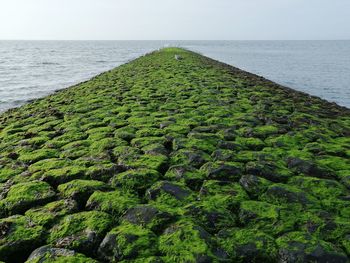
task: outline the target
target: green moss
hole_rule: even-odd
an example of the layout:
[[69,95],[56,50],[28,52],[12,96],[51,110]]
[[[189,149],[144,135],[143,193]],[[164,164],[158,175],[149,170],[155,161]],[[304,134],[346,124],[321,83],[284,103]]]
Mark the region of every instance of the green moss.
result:
[[[25,260],[25,256],[38,246],[44,242],[44,230],[42,226],[34,225],[28,217],[16,215],[16,216],[9,217],[4,219],[0,219],[1,234],[0,235],[0,260],[8,261],[17,262]],[[21,252],[19,255],[19,251]]]
[[[272,82],[180,48],[169,48],[154,52],[74,86],[0,114],[0,218],[23,212],[34,227],[39,225],[45,234],[51,233],[48,240],[43,240],[38,246],[50,243],[55,247],[68,247],[103,261],[146,262],[232,262],[277,261],[294,262],[301,254],[302,262],[315,261],[345,261],[342,253],[323,249],[324,241],[348,252],[350,178],[349,149],[350,110],[280,86]],[[113,243],[116,239],[110,238],[112,254],[98,254],[97,250],[106,233],[119,223],[121,235],[127,239],[132,231],[139,233],[137,246],[121,242],[121,254],[113,254]],[[300,243],[296,246],[279,247],[277,254],[272,241],[296,230],[311,235],[310,244]],[[20,245],[15,247],[13,255],[23,254],[23,258],[14,258],[9,262],[23,262],[31,251],[23,252]],[[319,244],[313,254],[305,251],[310,245]],[[58,257],[57,260],[74,260],[67,257]],[[152,244],[156,249],[149,253]],[[220,242],[225,249],[218,247]]]
[[68,199],[65,199],[61,200],[49,203],[42,207],[33,208],[29,210],[26,211],[25,215],[33,222],[38,225],[45,226],[45,227],[50,225],[54,223],[59,219],[64,216],[71,213],[76,212],[77,208],[77,206],[76,202]]
[[299,204],[303,206],[308,206],[312,205],[314,207],[318,207],[317,200],[313,197],[301,190],[296,187],[285,184],[273,184],[268,187],[267,192],[261,196],[261,200],[278,205],[290,205],[295,203]]
[[[81,212],[65,216],[50,230],[50,234],[48,239],[49,243],[54,245],[60,244],[66,248],[68,248],[83,252],[88,252],[89,255],[92,251],[96,247],[103,236],[110,228],[112,225],[112,221],[111,217],[107,214],[102,212],[94,211],[88,212]],[[94,236],[91,239],[91,233]]]
[[28,170],[32,173],[50,171],[48,170],[61,168],[61,167],[70,165],[72,162],[68,159],[50,158],[52,159],[47,159],[39,161],[29,166]]
[[253,131],[253,135],[257,137],[264,138],[270,135],[273,135],[278,133],[279,129],[278,127],[271,125],[266,125],[264,126],[259,126],[254,128]]
[[8,180],[21,173],[22,170],[20,169],[9,168],[5,167],[6,168],[0,168],[0,183],[6,182]]
[[350,163],[349,158],[345,158],[334,156],[325,156],[323,157],[318,159],[317,162],[319,164],[323,166],[327,167],[336,171],[341,170],[349,170],[350,168]]
[[286,254],[295,254],[294,259],[298,262],[302,262],[308,259],[308,258],[312,259],[314,256],[316,261],[318,257],[331,258],[336,259],[340,262],[346,262],[346,257],[344,253],[332,244],[316,238],[308,234],[301,232],[291,232],[282,236],[276,240],[276,242],[281,252],[281,250]]
[[[157,246],[157,238],[155,234],[151,231],[140,226],[128,224],[122,224],[109,232],[99,248],[99,254],[106,260],[110,262],[119,262],[120,260],[133,258],[136,257],[147,257],[155,255],[158,251]],[[113,242],[113,246],[110,246],[109,242]]]
[[33,174],[32,178],[35,179],[39,179],[44,180],[50,183],[51,184],[56,185],[67,182],[71,180],[77,179],[81,178],[82,180],[85,176],[86,167],[85,169],[85,167],[72,165],[72,166],[69,165],[62,168],[53,169],[43,172],[45,173],[38,172]]
[[[286,232],[290,231],[294,228],[296,224],[297,218],[295,218],[295,211],[288,209],[282,209],[282,207],[259,201],[242,201],[240,208],[239,217],[241,224],[254,229],[257,229],[273,236]],[[275,226],[271,229],[271,225]]]
[[18,159],[19,160],[25,163],[30,164],[34,163],[41,160],[46,159],[58,157],[58,153],[56,150],[50,149],[39,149],[41,150],[37,150],[28,152],[21,153]]
[[46,253],[25,262],[28,263],[97,263],[99,262],[91,258],[89,258],[82,254],[73,252],[72,255],[56,255],[58,254],[51,255],[49,251]]
[[76,200],[80,204],[84,204],[89,197],[94,191],[101,190],[108,190],[108,186],[104,183],[96,180],[82,180],[76,179],[78,180],[73,180],[69,182],[58,186],[58,190],[63,197],[68,198],[72,198]]
[[55,197],[55,193],[48,183],[37,181],[32,181],[34,182],[19,183],[12,186],[7,193],[6,198],[0,201],[0,206],[3,210],[1,211],[2,215],[13,215],[18,213],[22,213],[31,207],[37,205],[45,204],[51,200]]
[[299,187],[305,191],[311,194],[320,200],[322,200],[339,197],[339,196],[346,195],[346,191],[345,187],[336,181],[334,180],[321,179],[310,177],[294,177],[288,182],[291,184]]
[[265,144],[261,139],[257,138],[247,138],[239,137],[234,141],[241,145],[247,149],[254,150],[260,150],[265,147]]
[[178,212],[180,208],[184,206],[190,202],[194,200],[194,196],[191,190],[184,186],[178,183],[172,183],[165,181],[160,181],[151,186],[146,192],[146,198],[149,200],[153,200],[149,202],[162,210],[167,211],[171,213]]
[[165,174],[164,177],[167,180],[175,181],[184,183],[185,184],[192,189],[194,189],[198,190],[202,184],[204,179],[206,177],[204,173],[190,166],[182,165],[173,165],[175,166],[171,166]]
[[253,229],[246,229],[232,228],[234,229],[225,230],[219,233],[219,242],[222,246],[229,254],[231,259],[235,262],[275,262],[277,257],[278,253],[274,238],[260,231]]
[[136,196],[128,192],[125,192],[118,190],[111,192],[104,192],[96,191],[91,195],[86,204],[87,208],[105,212],[117,217],[121,215],[128,209],[138,204],[139,200]]
[[210,243],[210,236],[201,228],[188,221],[181,221],[171,226],[160,236],[159,241],[159,249],[165,256],[165,262],[196,262],[200,258],[206,256],[212,260],[214,257],[211,250]]
[[130,191],[143,192],[160,178],[160,174],[157,171],[148,169],[134,169],[136,170],[131,170],[115,175],[111,180],[111,182],[112,186],[119,187],[124,190],[126,191]]

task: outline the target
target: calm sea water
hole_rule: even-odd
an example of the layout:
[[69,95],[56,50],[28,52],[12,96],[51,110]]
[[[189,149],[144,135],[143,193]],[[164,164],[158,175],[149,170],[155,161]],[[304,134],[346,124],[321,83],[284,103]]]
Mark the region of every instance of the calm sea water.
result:
[[284,85],[309,93],[350,108],[350,41],[0,41],[0,111],[19,106],[29,100],[47,95],[54,91],[88,79],[97,74],[122,64],[143,54],[165,46],[178,46],[187,48],[243,69],[263,76]]

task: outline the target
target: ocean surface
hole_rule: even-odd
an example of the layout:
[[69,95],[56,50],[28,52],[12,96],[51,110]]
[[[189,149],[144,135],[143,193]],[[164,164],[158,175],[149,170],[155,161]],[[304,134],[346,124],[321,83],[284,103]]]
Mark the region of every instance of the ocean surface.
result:
[[171,46],[184,47],[202,54],[238,67],[242,69],[265,77],[286,86],[314,95],[350,108],[350,41],[0,41],[0,112],[19,106],[32,99],[42,97],[55,91],[86,80],[100,73],[120,65],[146,53],[162,47]]

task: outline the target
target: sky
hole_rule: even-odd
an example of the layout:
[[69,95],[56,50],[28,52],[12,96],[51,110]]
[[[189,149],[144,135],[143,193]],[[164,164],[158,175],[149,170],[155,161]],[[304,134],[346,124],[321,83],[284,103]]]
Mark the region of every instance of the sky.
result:
[[43,40],[317,40],[350,39],[350,0],[0,0],[0,39]]

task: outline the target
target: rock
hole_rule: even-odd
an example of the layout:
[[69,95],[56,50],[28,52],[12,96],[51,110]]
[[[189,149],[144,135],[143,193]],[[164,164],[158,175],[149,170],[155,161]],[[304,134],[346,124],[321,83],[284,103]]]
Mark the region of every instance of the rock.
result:
[[268,186],[272,184],[272,182],[264,178],[253,175],[243,175],[239,181],[243,188],[247,191],[249,195],[255,198],[256,198],[265,192],[268,187]]
[[320,178],[325,179],[332,179],[334,178],[333,174],[329,171],[323,168],[318,167],[316,164],[310,161],[306,161],[295,157],[291,157],[287,159],[287,162],[288,168],[292,169],[299,173],[306,175]]
[[92,179],[101,181],[108,182],[112,176],[113,177],[116,174],[126,171],[126,169],[124,166],[111,163],[106,163],[104,164],[97,164],[89,167],[86,173],[87,176]]
[[77,212],[78,208],[77,202],[71,199],[65,199],[61,200],[49,203],[42,207],[37,207],[27,210],[25,214],[30,220],[36,224],[47,227],[47,226],[51,226],[54,223],[59,219],[64,216],[71,213]]
[[190,150],[182,149],[177,151],[176,151],[171,154],[171,160],[174,165],[188,165],[197,168],[201,167],[202,165],[210,160],[210,155],[200,150]]
[[138,206],[131,208],[122,216],[122,220],[137,225],[147,228],[151,229],[153,231],[158,232],[168,223],[173,219],[172,215],[166,212],[163,212],[156,208],[150,205],[138,205]]
[[219,242],[222,246],[228,253],[232,262],[275,262],[277,257],[278,253],[274,238],[258,230],[254,229],[245,229],[234,228],[222,230],[218,234],[218,238]]
[[56,247],[61,248],[72,249],[87,255],[94,255],[95,252],[105,233],[108,231],[112,224],[112,217],[105,213],[94,211],[88,212],[81,212],[65,216],[50,230],[50,235],[48,239],[49,243]]
[[229,161],[233,161],[234,159],[235,153],[231,150],[219,149],[214,151],[211,156],[212,157],[214,161],[222,161],[224,162]]
[[169,195],[180,201],[184,201],[185,200],[191,195],[191,191],[180,185],[176,184],[166,181],[160,181],[147,190],[146,194],[146,198],[150,200],[154,200],[159,196],[164,193]]
[[170,167],[164,176],[165,180],[172,180],[178,182],[183,182],[187,185],[186,186],[193,190],[198,190],[202,184],[204,179],[205,179],[205,174],[197,169],[188,165],[175,165]]
[[2,216],[18,214],[22,213],[34,206],[45,204],[51,201],[55,198],[56,194],[49,184],[39,181],[28,182],[15,184],[11,186],[9,190],[7,191],[6,198],[0,201],[0,217]]
[[222,163],[221,162],[215,163],[211,163],[211,162],[202,166],[200,170],[206,173],[207,177],[207,178],[217,180],[225,180],[223,181],[229,180],[238,181],[242,173],[242,170],[238,164],[234,163],[228,163],[230,162]]
[[[246,227],[259,229],[267,234],[274,236],[294,229],[297,222],[298,218],[295,217],[295,212],[289,209],[283,208],[279,206],[260,201],[252,201],[244,201],[240,203],[240,207],[239,216],[240,223]],[[274,227],[270,228],[272,224]]]
[[282,183],[287,181],[291,175],[289,172],[281,171],[278,170],[277,166],[276,166],[270,162],[260,161],[252,161],[247,163],[246,164],[245,170],[247,174],[249,174],[259,176],[264,178],[273,182],[279,183],[282,182]]
[[230,211],[227,207],[220,207],[213,205],[210,202],[204,201],[200,202],[196,202],[191,204],[186,207],[185,215],[193,218],[195,222],[196,222],[202,226],[210,233],[215,233],[224,228],[231,227],[235,226],[237,219],[235,214]]
[[305,206],[312,204],[318,203],[318,201],[301,190],[295,187],[289,185],[283,184],[274,184],[270,186],[262,197],[262,200],[264,200],[270,203],[279,204],[286,204],[297,203],[302,205]]
[[90,197],[87,202],[86,207],[89,210],[95,210],[105,212],[114,216],[118,217],[122,215],[126,210],[135,206],[140,202],[139,198],[134,194],[130,192],[117,190],[111,192],[107,192],[95,191]]
[[95,260],[87,257],[85,255],[74,252],[76,251],[60,248],[55,248],[48,246],[45,246],[38,248],[32,252],[26,262],[27,263],[35,263],[33,262],[47,263],[55,261],[66,262],[81,262],[91,263],[95,263],[99,262]]
[[232,141],[219,141],[218,146],[219,148],[223,149],[230,150],[234,151],[239,150],[243,147],[237,143]]
[[142,227],[137,225],[127,224],[123,224],[111,230],[105,237],[100,245],[98,250],[98,254],[101,259],[105,261],[112,262],[118,262],[122,260],[132,259],[138,257],[148,257],[156,255],[158,251],[156,243],[157,243],[157,238],[155,234],[151,231]]
[[345,263],[349,261],[343,251],[337,249],[331,244],[321,240],[315,238],[308,234],[301,232],[291,232],[282,236],[276,240],[276,242],[279,248],[279,252],[280,262],[313,262],[336,263]]
[[23,262],[28,256],[30,252],[37,247],[44,243],[45,239],[44,232],[44,228],[41,226],[33,224],[29,218],[24,216],[17,215],[6,218],[0,220],[0,260],[7,262]]
[[136,169],[132,170],[129,170],[125,172],[116,175],[111,179],[110,183],[112,186],[120,188],[126,191],[135,191],[138,193],[143,194],[145,190],[149,187],[154,183],[157,182],[160,177],[160,173],[154,170],[148,169]]
[[58,186],[58,190],[63,197],[67,198],[71,198],[77,201],[77,202],[80,207],[84,207],[87,200],[94,191],[101,190],[105,190],[105,191],[110,189],[110,187],[104,183],[100,181],[94,180],[84,180],[76,179],[78,180],[73,180],[69,182]]
[[[165,261],[186,262],[210,262],[227,259],[227,254],[225,253],[213,243],[211,235],[202,228],[190,222],[181,221],[172,225],[166,229],[159,239],[159,251],[165,255]],[[214,253],[219,251],[222,253]],[[221,255],[221,259],[217,257]]]

